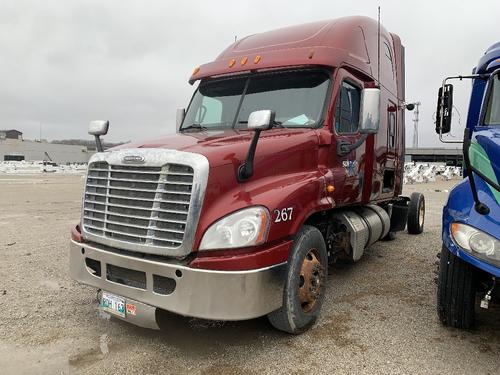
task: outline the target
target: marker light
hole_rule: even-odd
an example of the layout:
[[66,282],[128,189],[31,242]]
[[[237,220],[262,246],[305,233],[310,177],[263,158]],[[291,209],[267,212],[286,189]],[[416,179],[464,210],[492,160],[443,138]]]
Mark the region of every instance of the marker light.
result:
[[202,239],[199,250],[211,250],[246,247],[260,245],[266,241],[269,228],[270,218],[269,212],[265,207],[259,206],[255,206],[237,211],[219,220],[210,226],[206,231]]
[[241,62],[240,62],[242,66],[245,65],[248,61],[248,57],[245,57],[241,59]]
[[231,59],[229,62],[228,66],[231,68],[232,67],[235,65],[236,61],[235,59]]
[[490,262],[492,261],[500,263],[500,241],[492,236],[481,231],[471,226],[457,222],[451,224],[451,233],[454,240],[460,247],[475,256]]
[[199,65],[198,67],[195,67],[192,73],[192,75],[196,75],[200,70],[200,69]]
[[258,56],[255,56],[254,60],[254,64],[258,64],[261,60],[261,56],[260,55],[256,55]]

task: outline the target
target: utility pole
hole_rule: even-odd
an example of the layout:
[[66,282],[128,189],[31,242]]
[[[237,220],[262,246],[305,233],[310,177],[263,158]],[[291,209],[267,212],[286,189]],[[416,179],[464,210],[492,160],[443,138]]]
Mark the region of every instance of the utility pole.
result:
[[421,103],[419,102],[414,102],[415,108],[413,112],[414,114],[413,123],[414,127],[413,140],[413,148],[418,148],[418,132],[419,112],[419,107]]

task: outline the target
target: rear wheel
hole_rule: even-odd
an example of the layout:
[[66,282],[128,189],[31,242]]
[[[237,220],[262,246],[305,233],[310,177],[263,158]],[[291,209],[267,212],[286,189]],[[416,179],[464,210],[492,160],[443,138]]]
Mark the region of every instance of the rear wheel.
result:
[[408,219],[407,223],[408,233],[413,234],[419,234],[423,232],[425,216],[425,199],[423,194],[415,192],[411,194],[408,210]]
[[281,308],[269,314],[268,319],[275,328],[293,334],[298,334],[307,330],[315,323],[319,316],[325,293],[326,285],[328,259],[325,242],[320,231],[313,226],[304,226],[297,235],[288,259],[288,266],[287,277],[283,295],[283,303]]
[[452,253],[443,245],[441,253],[438,279],[437,302],[438,317],[444,325],[459,328],[467,329],[473,327],[475,318],[475,308],[476,286],[475,279],[476,269]]
[[391,241],[395,239],[396,237],[396,232],[394,231],[389,231],[386,236],[381,239],[384,241]]

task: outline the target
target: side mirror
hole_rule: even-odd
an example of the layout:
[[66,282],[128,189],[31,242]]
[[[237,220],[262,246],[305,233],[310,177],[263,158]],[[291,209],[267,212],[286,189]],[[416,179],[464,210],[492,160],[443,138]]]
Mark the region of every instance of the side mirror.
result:
[[413,103],[408,103],[410,104],[406,104],[406,106],[405,106],[407,110],[412,111],[415,109],[415,104]]
[[94,135],[96,143],[96,147],[98,152],[103,152],[103,149],[100,137],[102,135],[106,135],[108,131],[109,125],[109,121],[102,121],[98,120],[100,121],[93,121],[89,123],[89,126],[88,131],[90,135]]
[[176,130],[179,131],[182,124],[184,120],[185,116],[185,109],[183,108],[179,108],[176,112]]
[[436,125],[435,129],[437,134],[445,134],[450,132],[451,128],[451,124],[453,103],[453,84],[446,84],[438,89],[438,97],[436,113]]
[[97,136],[106,135],[108,131],[109,125],[109,121],[105,121],[99,120],[97,121],[92,121],[89,123],[88,132],[91,135]]
[[254,130],[267,130],[273,127],[275,119],[275,111],[269,110],[261,110],[250,113],[248,120],[247,128]]
[[380,113],[381,93],[380,89],[376,88],[365,88],[361,94],[361,115],[359,129],[360,134],[373,134],[377,133],[379,128],[380,122]]
[[275,119],[275,111],[269,110],[258,110],[260,111],[255,111],[250,114],[248,119],[247,128],[251,130],[255,130],[247,155],[246,160],[238,168],[237,180],[241,183],[247,180],[253,175],[254,171],[253,167],[254,165],[254,159],[256,148],[261,131],[270,129],[273,127]]

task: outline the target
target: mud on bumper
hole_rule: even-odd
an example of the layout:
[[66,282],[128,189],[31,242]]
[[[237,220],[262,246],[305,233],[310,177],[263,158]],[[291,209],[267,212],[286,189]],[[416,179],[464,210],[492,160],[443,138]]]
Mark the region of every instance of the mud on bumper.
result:
[[262,316],[281,307],[283,290],[286,276],[286,263],[260,269],[244,271],[220,271],[196,269],[183,266],[144,259],[103,250],[94,245],[76,242],[72,240],[70,246],[70,273],[72,278],[81,283],[93,286],[147,305],[159,308],[186,316],[218,320],[243,320]]

